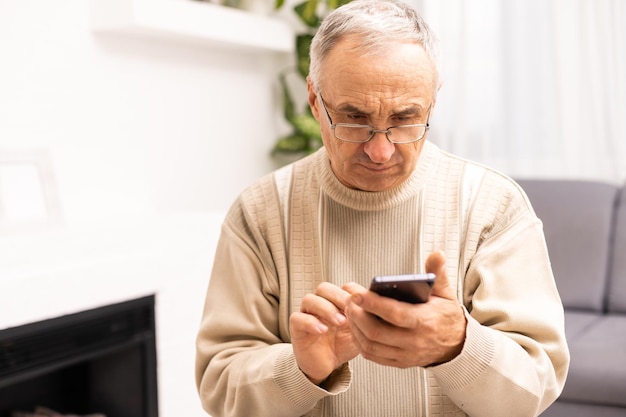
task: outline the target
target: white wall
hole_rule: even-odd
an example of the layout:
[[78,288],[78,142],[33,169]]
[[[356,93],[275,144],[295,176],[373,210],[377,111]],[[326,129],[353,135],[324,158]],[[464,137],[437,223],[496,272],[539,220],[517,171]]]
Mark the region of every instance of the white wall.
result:
[[109,215],[153,211],[201,211],[226,208],[245,185],[274,167],[269,152],[283,121],[276,112],[277,100],[276,74],[289,57],[268,53],[243,53],[217,49],[208,45],[106,34],[93,34],[89,25],[89,2],[85,0],[0,0],[0,152],[15,149],[46,149],[50,151],[64,219],[69,224]]
[[[279,132],[287,129],[279,111],[277,73],[291,62],[292,57],[263,51],[244,53],[199,43],[92,33],[89,22],[88,0],[0,0],[0,164],[17,155],[49,156],[61,213],[61,228],[19,228],[6,233],[3,227],[3,202],[0,194],[0,292],[14,303],[0,303],[1,329],[149,293],[157,294],[157,337],[160,416],[206,416],[200,407],[193,379],[194,343],[222,216],[241,189],[276,166],[268,154]],[[18,194],[21,189],[0,180],[0,186]]]

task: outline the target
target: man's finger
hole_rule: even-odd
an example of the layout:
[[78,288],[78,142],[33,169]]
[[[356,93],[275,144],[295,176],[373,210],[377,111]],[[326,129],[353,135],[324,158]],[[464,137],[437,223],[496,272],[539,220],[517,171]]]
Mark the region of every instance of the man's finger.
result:
[[456,299],[455,295],[450,285],[447,273],[445,254],[443,251],[435,251],[428,256],[425,265],[426,272],[434,273],[436,275],[436,279],[432,289],[432,294],[443,298]]

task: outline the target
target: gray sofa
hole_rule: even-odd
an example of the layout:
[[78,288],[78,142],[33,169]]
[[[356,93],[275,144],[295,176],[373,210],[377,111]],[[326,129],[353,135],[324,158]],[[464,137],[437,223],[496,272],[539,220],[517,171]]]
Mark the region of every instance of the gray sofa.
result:
[[565,308],[565,327],[571,354],[569,374],[562,394],[555,404],[543,413],[541,417],[609,417],[626,416],[626,186],[621,187],[601,182],[565,180],[521,180],[517,181],[526,192],[538,216],[543,222],[554,273]]

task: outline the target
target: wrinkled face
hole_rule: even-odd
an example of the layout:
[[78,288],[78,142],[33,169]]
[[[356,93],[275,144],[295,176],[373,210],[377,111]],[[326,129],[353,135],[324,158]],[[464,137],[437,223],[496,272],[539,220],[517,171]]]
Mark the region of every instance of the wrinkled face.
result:
[[314,115],[320,123],[323,142],[329,156],[332,170],[341,182],[349,188],[367,191],[384,191],[399,185],[410,176],[415,167],[427,135],[418,142],[403,144],[392,144],[383,133],[378,133],[367,143],[349,143],[336,139],[319,100],[315,87],[319,88],[332,122],[369,125],[381,130],[400,125],[426,123],[429,111],[434,105],[435,92],[437,87],[434,67],[422,47],[412,43],[399,43],[383,55],[363,56],[362,51],[351,49],[353,40],[345,39],[338,43],[327,57],[322,66],[322,79],[317,87],[309,84],[308,100]]

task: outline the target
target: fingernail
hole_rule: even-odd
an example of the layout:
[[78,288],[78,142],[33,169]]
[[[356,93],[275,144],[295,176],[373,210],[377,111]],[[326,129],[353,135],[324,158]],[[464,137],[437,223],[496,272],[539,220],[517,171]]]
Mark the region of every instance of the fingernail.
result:
[[360,305],[363,303],[363,299],[362,295],[358,294],[354,294],[353,296],[352,294],[352,302],[353,302],[358,305]]
[[335,317],[336,317],[336,319],[337,323],[341,325],[341,324],[345,323],[346,319],[345,315],[341,313],[337,313]]

